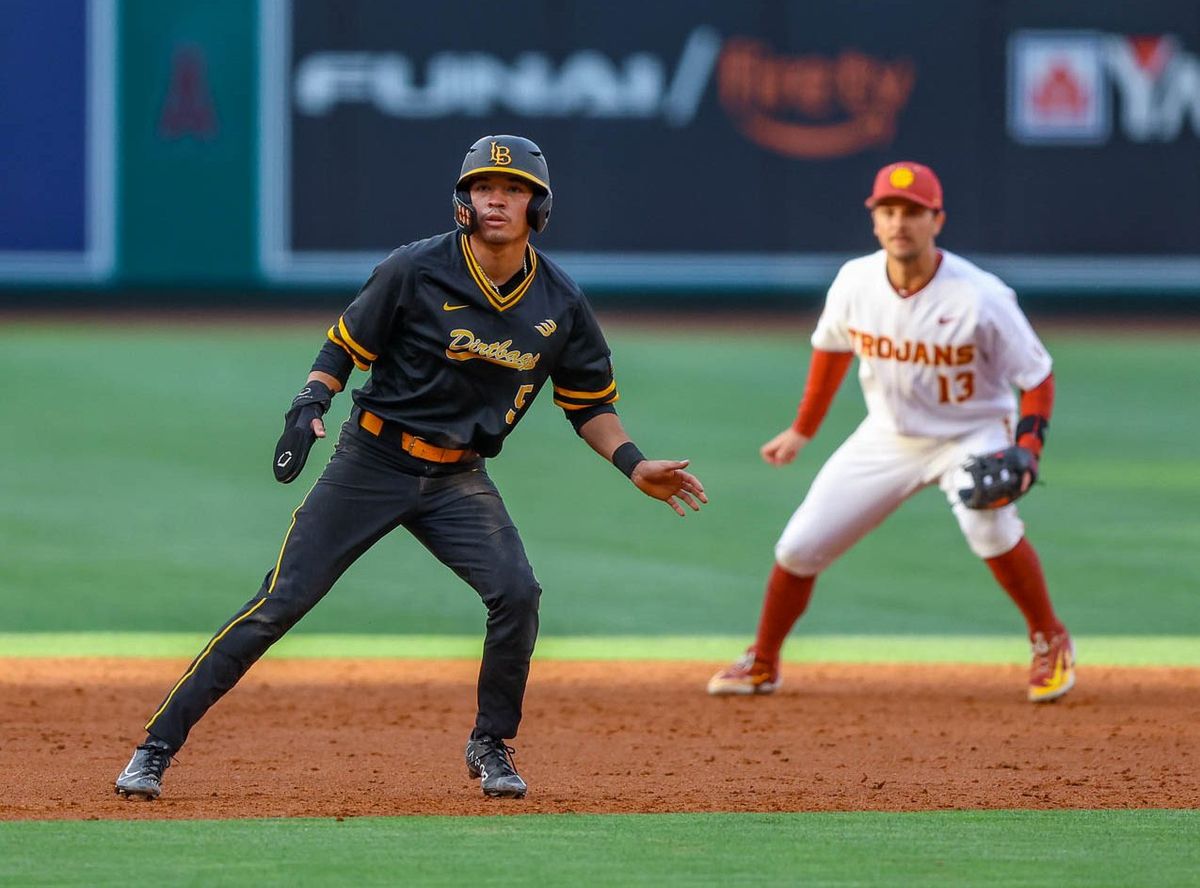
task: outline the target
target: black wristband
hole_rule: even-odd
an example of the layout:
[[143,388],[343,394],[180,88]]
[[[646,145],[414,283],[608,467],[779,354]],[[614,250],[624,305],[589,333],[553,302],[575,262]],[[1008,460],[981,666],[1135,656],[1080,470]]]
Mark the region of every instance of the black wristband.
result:
[[644,456],[632,441],[627,441],[618,447],[612,455],[611,461],[626,477],[631,477],[633,472],[637,465],[645,460]]
[[1016,428],[1015,438],[1019,441],[1022,436],[1026,434],[1034,434],[1044,445],[1045,439],[1045,434],[1048,427],[1048,421],[1043,415],[1031,414],[1021,417]]
[[306,406],[313,405],[319,406],[320,412],[316,415],[321,416],[329,409],[334,393],[326,384],[318,380],[311,380],[306,382],[305,386],[295,397],[288,412],[290,414]]

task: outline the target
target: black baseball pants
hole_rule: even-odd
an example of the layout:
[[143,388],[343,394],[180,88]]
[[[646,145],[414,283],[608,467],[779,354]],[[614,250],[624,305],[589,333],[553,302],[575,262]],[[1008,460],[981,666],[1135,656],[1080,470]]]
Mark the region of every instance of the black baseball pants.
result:
[[355,560],[394,528],[403,526],[477,592],[488,609],[487,626],[478,684],[477,732],[504,739],[516,736],[537,631],[540,590],[515,527],[481,459],[450,465],[420,461],[347,422],[330,463],[294,513],[275,565],[267,574],[258,593],[221,628],[185,672],[146,725],[148,732],[179,750],[194,725],[276,641],[314,607]]

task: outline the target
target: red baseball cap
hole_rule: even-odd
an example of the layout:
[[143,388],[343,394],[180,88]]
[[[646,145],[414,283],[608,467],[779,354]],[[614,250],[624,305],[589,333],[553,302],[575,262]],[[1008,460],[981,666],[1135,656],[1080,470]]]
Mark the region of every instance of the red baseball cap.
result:
[[889,198],[898,198],[910,201],[925,207],[939,211],[943,209],[943,193],[941,184],[933,170],[924,165],[909,161],[900,161],[888,165],[879,170],[875,178],[873,191],[864,204],[869,208],[873,208],[879,201]]

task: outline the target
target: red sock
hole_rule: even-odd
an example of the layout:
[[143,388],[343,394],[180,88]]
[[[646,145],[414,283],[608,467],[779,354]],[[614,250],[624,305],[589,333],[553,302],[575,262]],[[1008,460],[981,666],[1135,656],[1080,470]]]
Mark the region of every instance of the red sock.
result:
[[811,597],[815,576],[801,577],[793,575],[776,564],[773,569],[766,586],[766,592],[755,643],[755,651],[757,659],[776,664],[784,640],[795,623],[805,610]]
[[1024,538],[1013,549],[1002,555],[985,560],[997,580],[1016,604],[1026,619],[1031,636],[1034,632],[1042,632],[1048,637],[1063,630],[1050,601],[1040,561],[1036,552],[1030,543]]

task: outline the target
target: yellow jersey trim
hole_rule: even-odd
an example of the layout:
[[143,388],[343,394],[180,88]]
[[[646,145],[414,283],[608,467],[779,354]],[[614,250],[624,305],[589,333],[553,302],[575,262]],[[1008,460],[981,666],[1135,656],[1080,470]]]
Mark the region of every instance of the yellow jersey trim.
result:
[[580,410],[602,405],[614,403],[620,399],[619,394],[615,393],[610,397],[602,401],[598,401],[588,404],[578,404],[563,401],[557,398],[553,398],[553,403],[557,406],[569,411]]
[[352,360],[356,367],[362,370],[369,370],[370,365],[365,362],[348,346],[342,341],[335,327],[331,327],[327,332],[327,337],[345,352]]
[[516,305],[529,289],[537,272],[538,262],[537,253],[531,246],[527,246],[530,259],[528,274],[513,292],[502,296],[491,283],[471,249],[467,235],[460,235],[460,244],[469,274],[492,306],[498,311],[503,312]]
[[370,352],[354,340],[350,334],[344,322],[344,316],[339,318],[338,325],[339,331],[344,342],[356,351],[363,358],[369,362],[375,361],[379,355]]
[[616,387],[615,378],[607,387],[602,390],[589,392],[566,389],[558,386],[554,386],[553,390],[556,395],[579,399],[595,399],[605,397],[614,391]]

